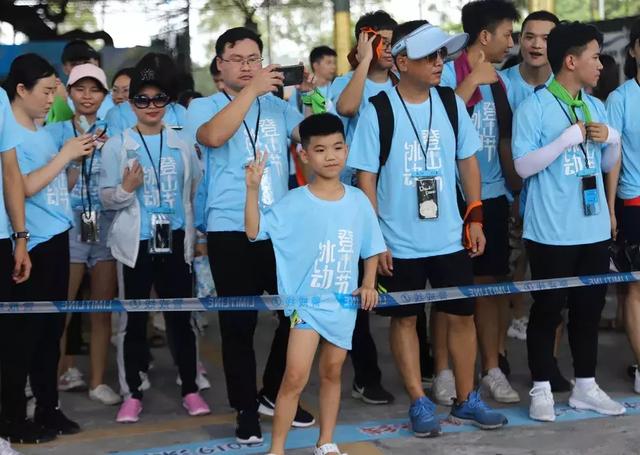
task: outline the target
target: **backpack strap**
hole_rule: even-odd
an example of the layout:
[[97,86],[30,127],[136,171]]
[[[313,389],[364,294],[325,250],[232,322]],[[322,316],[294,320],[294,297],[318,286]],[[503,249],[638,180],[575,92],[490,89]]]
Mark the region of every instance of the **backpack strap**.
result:
[[378,173],[385,164],[389,156],[390,152],[394,129],[394,116],[390,100],[386,91],[382,91],[377,94],[369,98],[369,100],[373,105],[376,111],[378,119],[380,148],[379,159],[380,165]]
[[458,111],[456,97],[455,92],[452,88],[443,86],[434,86],[444,106],[447,116],[454,132],[455,144],[457,150],[458,136]]
[[512,136],[512,121],[513,113],[510,106],[505,88],[501,80],[490,85],[495,107],[499,133],[499,137],[502,139],[510,139]]

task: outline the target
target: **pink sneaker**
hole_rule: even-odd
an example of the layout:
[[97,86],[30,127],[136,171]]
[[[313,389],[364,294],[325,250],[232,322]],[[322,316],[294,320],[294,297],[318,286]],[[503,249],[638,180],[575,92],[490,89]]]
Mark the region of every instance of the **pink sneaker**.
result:
[[189,416],[200,416],[210,414],[211,412],[209,407],[199,393],[193,393],[186,395],[183,399],[183,406],[188,412]]
[[117,423],[134,423],[139,421],[139,416],[142,411],[142,404],[141,400],[133,398],[129,398],[124,401],[119,410],[116,419]]

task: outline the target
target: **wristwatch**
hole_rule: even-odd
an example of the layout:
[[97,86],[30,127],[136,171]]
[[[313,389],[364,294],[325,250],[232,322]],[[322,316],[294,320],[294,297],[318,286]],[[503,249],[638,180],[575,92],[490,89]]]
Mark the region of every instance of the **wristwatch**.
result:
[[11,237],[13,240],[22,239],[29,240],[31,236],[29,231],[22,231],[20,232],[16,232],[11,235]]

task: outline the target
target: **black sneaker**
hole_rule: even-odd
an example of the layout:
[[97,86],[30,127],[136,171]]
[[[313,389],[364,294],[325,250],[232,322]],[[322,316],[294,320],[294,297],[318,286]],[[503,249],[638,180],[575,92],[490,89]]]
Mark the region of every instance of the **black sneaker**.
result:
[[498,361],[499,367],[503,374],[508,378],[511,372],[510,365],[507,358],[507,353],[506,350],[504,354],[499,353],[499,356]]
[[80,426],[75,422],[66,417],[61,410],[57,408],[50,410],[36,408],[34,416],[34,422],[50,430],[54,431],[59,435],[68,435],[75,434],[80,432]]
[[18,444],[36,444],[49,442],[54,440],[57,436],[55,432],[31,421],[32,420],[25,420],[17,423],[3,423],[0,429],[0,436],[11,443]]
[[241,444],[251,444],[264,442],[261,431],[259,414],[255,411],[239,411],[237,415],[236,437],[236,441]]
[[394,396],[383,388],[380,384],[360,387],[354,381],[351,394],[354,399],[359,399],[368,404],[379,405],[388,404],[394,401]]
[[[295,417],[292,423],[292,427],[299,428],[303,428],[311,426],[316,422],[312,414],[302,408],[298,405]],[[269,416],[273,416],[275,411],[275,403],[264,395],[260,395],[258,402],[259,403],[258,412],[263,415]]]
[[563,376],[557,364],[557,358],[555,364],[555,370],[552,374],[550,381],[551,388],[552,392],[557,392],[555,393],[563,392],[567,392],[571,391],[572,387],[570,382]]

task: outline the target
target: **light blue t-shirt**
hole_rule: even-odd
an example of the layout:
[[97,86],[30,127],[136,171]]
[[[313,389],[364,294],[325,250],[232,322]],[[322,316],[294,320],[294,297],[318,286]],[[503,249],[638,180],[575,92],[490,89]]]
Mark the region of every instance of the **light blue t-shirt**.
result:
[[[167,146],[167,133],[163,130],[162,156],[160,160],[160,135],[143,136],[148,148],[149,154],[137,132],[132,130],[128,133],[140,146],[133,156],[128,157],[137,159],[144,171],[144,182],[136,191],[136,196],[140,205],[140,240],[148,240],[151,236],[151,227],[150,220],[152,213],[167,209],[172,231],[185,228],[185,215],[183,201],[184,165],[180,149]],[[122,174],[120,170],[119,151],[122,146],[122,134],[108,140],[102,151],[102,166],[103,170],[100,181],[100,188],[115,187],[122,182]],[[160,177],[161,203],[159,195],[156,172]]]
[[[318,198],[305,186],[292,190],[261,217],[259,240],[270,238],[274,247],[279,294],[293,296],[316,296],[330,294],[350,294],[358,288],[358,258],[368,258],[386,250],[381,231],[374,211],[369,200],[359,189],[344,184],[345,194],[339,201],[329,201]],[[326,299],[311,299],[306,303],[286,307],[285,314],[289,317],[295,309],[301,318],[325,339],[339,347],[350,350],[357,312],[357,307],[342,305],[332,296]]]
[[611,126],[620,132],[622,141],[622,165],[617,194],[621,199],[630,199],[640,196],[640,93],[640,85],[635,78],[626,82],[610,94],[607,100],[607,107],[609,122]]
[[[16,122],[12,112],[10,102],[4,89],[0,88],[0,154],[8,151],[16,147],[22,141],[21,130]],[[4,201],[2,163],[0,159],[0,239],[6,239],[10,237],[12,231]]]
[[[482,185],[481,196],[483,200],[505,196],[509,193],[507,189],[501,166],[499,152],[499,132],[496,114],[496,109],[490,85],[483,85],[479,87],[483,100],[474,106],[472,121],[481,138],[482,148],[476,155],[480,168]],[[453,61],[444,65],[441,81],[441,85],[450,87],[454,89],[457,87],[456,76]],[[508,82],[504,82],[509,96]]]
[[[404,259],[429,257],[453,253],[462,250],[462,222],[457,204],[456,191],[456,160],[466,159],[475,154],[481,147],[480,139],[461,99],[457,97],[458,115],[458,142],[455,141],[454,133],[443,104],[435,88],[430,91],[433,108],[433,117],[428,150],[426,146],[428,133],[429,113],[429,100],[419,104],[405,103],[428,155],[425,159],[413,129],[396,90],[392,89],[388,91],[394,115],[394,131],[389,158],[380,171],[377,189],[378,215],[387,246],[395,257]],[[380,162],[380,148],[378,118],[374,106],[370,103],[362,112],[349,153],[348,164],[352,168],[378,174]],[[426,220],[419,219],[416,179],[423,171],[436,178],[438,189],[437,197],[439,210],[439,218]]]
[[[73,217],[70,204],[66,172],[62,170],[53,180],[37,193],[25,200],[26,221],[27,229],[31,234],[31,238],[28,243],[28,249],[32,250],[36,246],[69,229],[73,226]],[[38,128],[35,132],[18,125],[24,141],[16,147],[18,161],[22,174],[26,175],[47,165],[59,152],[50,134],[43,128]]]
[[[88,196],[86,186],[83,182],[83,177],[82,170],[70,194],[70,200],[71,208],[76,211],[84,210],[88,211],[90,206],[92,210],[102,211],[102,206],[99,195],[99,183],[101,163],[101,152],[97,150],[90,156],[86,157],[85,162],[85,169],[89,177],[89,181]],[[72,120],[62,122],[58,122],[46,125],[45,128],[51,135],[59,151],[67,141],[75,137]],[[100,129],[104,129],[107,125],[102,121],[98,120],[95,125],[90,128],[88,132],[93,132]]]
[[[524,80],[520,71],[520,65],[516,65],[507,69],[499,71],[499,73],[503,81],[509,81],[506,85],[509,93],[508,94],[509,101],[514,112],[517,110],[521,103],[535,91],[536,87],[530,84]],[[544,84],[547,87],[553,79],[553,75],[552,73]]]
[[[245,164],[254,159],[254,152],[251,142],[256,136],[255,130],[258,113],[258,100],[260,104],[260,116],[257,139],[257,151],[268,151],[268,161],[262,181],[260,192],[260,207],[269,207],[279,200],[287,193],[289,176],[288,161],[288,141],[293,131],[304,117],[286,102],[269,93],[255,100],[244,119],[251,136],[243,124],[225,144],[217,149],[199,145],[206,157],[205,170],[208,174],[205,178],[209,185],[207,193],[207,232],[232,231],[244,232],[244,210],[246,194],[245,177]],[[186,136],[194,141],[197,130],[230,103],[224,93],[217,93],[208,97],[193,100],[189,105]]]
[[[393,87],[392,79],[388,78],[386,82],[380,83],[374,82],[367,78],[365,81],[364,88],[359,109],[357,113],[352,117],[345,117],[338,114],[343,122],[345,130],[347,144],[351,144],[352,139],[362,111],[366,107],[369,102],[369,98],[381,92],[389,89]],[[353,76],[353,70],[336,78],[329,87],[329,96],[335,109],[337,109],[337,104],[340,96],[352,78]]]
[[[607,145],[588,141],[583,145],[591,165],[587,168],[582,150],[578,145],[567,149],[546,168],[527,179],[527,196],[525,208],[523,238],[547,245],[572,245],[589,244],[610,239],[610,221],[604,189],[601,167],[602,150]],[[514,161],[556,140],[571,124],[568,108],[557,101],[547,89],[541,89],[526,99],[521,105],[514,118],[512,149]],[[583,206],[582,177],[585,173],[590,173],[596,176],[600,212],[596,215],[585,216]],[[581,97],[588,103],[593,122],[607,123],[607,113],[601,101],[583,92]],[[582,109],[576,109],[578,118],[584,120]]]
[[[138,121],[129,102],[125,101],[117,105],[110,109],[105,118],[109,129],[108,133],[112,136],[122,133],[125,129],[134,127]],[[171,103],[166,106],[165,114],[163,118],[164,124],[168,127],[184,127],[186,123],[186,109],[181,105],[177,103]]]

